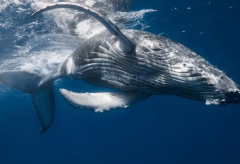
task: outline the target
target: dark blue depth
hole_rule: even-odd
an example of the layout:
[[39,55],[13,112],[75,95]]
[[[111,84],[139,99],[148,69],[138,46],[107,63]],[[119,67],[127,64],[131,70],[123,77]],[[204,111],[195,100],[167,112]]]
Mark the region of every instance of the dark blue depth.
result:
[[[91,111],[82,111],[69,106],[64,100],[58,91],[60,87],[76,91],[101,91],[103,88],[95,88],[86,84],[67,79],[63,79],[54,86],[56,98],[56,115],[52,126],[44,135],[38,132],[40,128],[30,96],[25,94],[15,94],[19,91],[13,90],[8,93],[0,93],[0,164],[108,164],[240,164],[240,105],[216,106],[207,106],[202,103],[172,96],[154,96],[127,109],[119,109],[103,113],[95,113]],[[240,12],[240,0],[135,0],[131,6],[131,10],[154,9],[158,11],[148,15],[145,20],[152,26],[147,31],[163,35],[183,44],[205,58],[211,63],[223,70],[238,83],[240,83],[240,22],[239,18]],[[188,6],[192,8],[187,10]]]

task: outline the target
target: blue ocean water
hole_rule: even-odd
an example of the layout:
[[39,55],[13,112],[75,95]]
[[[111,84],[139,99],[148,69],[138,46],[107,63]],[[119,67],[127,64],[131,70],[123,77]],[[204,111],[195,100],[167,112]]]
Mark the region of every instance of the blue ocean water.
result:
[[[50,164],[54,163],[61,164],[76,164],[80,163],[87,164],[130,164],[135,163],[144,164],[240,164],[240,105],[214,106],[207,106],[203,103],[173,96],[154,96],[127,109],[119,109],[103,113],[74,109],[65,102],[59,92],[59,88],[65,88],[76,91],[87,92],[104,90],[81,82],[66,79],[55,82],[54,88],[56,103],[56,112],[54,121],[50,129],[43,134],[39,133],[40,126],[38,122],[30,96],[0,84],[0,164]],[[240,2],[236,0],[150,0],[146,1],[142,0],[125,1],[122,3],[116,0],[112,1],[99,1],[95,7],[112,19],[122,28],[131,28],[140,29],[165,36],[188,47],[224,71],[238,83],[240,83],[240,49],[239,45],[240,31]],[[3,0],[0,4],[0,70],[18,69],[27,70],[42,74],[47,74],[69,55],[82,42],[102,29],[101,25],[81,15],[77,16],[78,21],[72,16],[77,14],[71,11],[60,10],[40,16],[35,21],[30,18],[31,13],[49,1],[45,0],[16,0],[8,1]],[[94,3],[89,0],[83,1],[89,5]],[[123,7],[125,12],[119,12]]]

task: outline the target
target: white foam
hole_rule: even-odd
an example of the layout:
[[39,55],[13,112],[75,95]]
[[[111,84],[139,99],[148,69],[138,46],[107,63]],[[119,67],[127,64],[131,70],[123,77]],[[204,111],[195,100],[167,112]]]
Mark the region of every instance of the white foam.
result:
[[[57,34],[53,35],[39,36],[38,38],[31,40],[28,41],[26,46],[22,47],[21,47],[16,51],[12,52],[14,53],[9,55],[12,57],[4,61],[0,65],[0,67],[1,71],[6,70],[21,70],[38,73],[38,74],[45,75],[47,74],[55,68],[58,64],[63,62],[72,52],[78,45],[81,42],[79,38],[69,36],[55,35]],[[73,41],[69,43],[68,44],[68,40]]]
[[6,8],[11,4],[19,5],[23,3],[22,2],[21,0],[1,0],[0,7],[0,12],[4,10]]
[[77,27],[75,31],[78,35],[84,38],[90,38],[95,35],[105,30],[105,27],[103,25],[96,21],[95,20],[87,19],[88,20],[84,20],[77,24]]
[[[2,56],[7,56],[7,58],[0,58],[0,70],[25,70],[31,72],[36,72],[43,75],[47,74],[55,68],[55,67],[69,56],[81,42],[105,30],[105,27],[93,18],[87,17],[77,11],[66,9],[62,9],[54,10],[44,13],[42,19],[37,18],[32,21],[29,21],[29,17],[31,13],[51,3],[59,2],[61,0],[2,0],[0,3],[0,12],[4,12],[9,17],[0,17],[0,28],[6,30],[11,29],[12,31],[5,34],[1,34],[0,39],[0,45],[3,45],[2,50],[8,50],[0,52],[1,53],[6,52]],[[132,12],[117,12],[111,0],[67,0],[64,2],[80,2],[93,7],[97,2],[101,2],[103,6],[98,6],[97,10],[104,13],[107,17],[115,23],[121,28],[134,28],[140,26],[142,30],[148,27],[144,21],[144,15],[156,11],[154,10],[143,10]],[[127,0],[112,0],[113,3],[119,4],[123,2],[127,2]],[[16,13],[21,16],[17,19],[15,19]],[[81,38],[76,39],[77,36]],[[7,41],[11,43],[6,44]]]

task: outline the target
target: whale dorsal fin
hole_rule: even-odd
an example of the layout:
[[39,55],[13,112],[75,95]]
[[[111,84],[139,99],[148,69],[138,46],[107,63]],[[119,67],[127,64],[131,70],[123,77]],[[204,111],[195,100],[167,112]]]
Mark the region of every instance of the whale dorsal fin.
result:
[[46,7],[39,10],[32,14],[31,18],[32,17],[40,13],[54,9],[61,8],[68,8],[80,11],[85,13],[93,17],[103,24],[109,31],[110,32],[117,38],[120,43],[122,49],[124,53],[130,52],[134,49],[135,45],[135,44],[124,35],[117,26],[108,19],[102,15],[102,14],[91,8],[87,6],[80,4],[65,2],[61,2],[59,3],[53,4],[46,6]]
[[94,110],[95,112],[99,112],[108,111],[112,109],[119,108],[126,108],[133,104],[148,98],[150,95],[145,93],[135,92],[112,92],[92,93],[78,93],[66,90],[67,89],[60,89],[60,91],[63,96],[68,103],[73,106],[77,108]]

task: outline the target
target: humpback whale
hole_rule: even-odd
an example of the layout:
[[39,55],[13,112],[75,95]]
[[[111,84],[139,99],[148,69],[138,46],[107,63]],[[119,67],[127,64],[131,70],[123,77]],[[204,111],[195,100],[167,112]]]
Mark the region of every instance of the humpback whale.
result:
[[240,102],[240,91],[238,85],[222,71],[212,65],[203,58],[181,44],[159,35],[139,30],[135,30],[129,29],[121,30],[111,21],[95,10],[87,6],[79,4],[62,2],[49,5],[35,12],[32,16],[51,10],[61,8],[67,8],[79,11],[91,16],[100,22],[106,27],[105,31],[92,37],[80,45],[69,57],[47,76],[43,77],[31,72],[23,71],[8,71],[0,72],[0,82],[6,85],[31,95],[35,109],[41,125],[41,133],[47,130],[50,126],[54,118],[55,104],[53,89],[53,82],[58,79],[63,78],[70,78],[84,81],[98,87],[103,87],[119,90],[115,92],[89,93],[78,93],[62,89],[60,91],[65,100],[71,105],[78,108],[85,108],[100,112],[117,108],[126,108],[133,104],[148,98],[152,95],[173,95],[204,102],[207,104],[223,105]]

